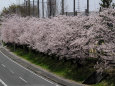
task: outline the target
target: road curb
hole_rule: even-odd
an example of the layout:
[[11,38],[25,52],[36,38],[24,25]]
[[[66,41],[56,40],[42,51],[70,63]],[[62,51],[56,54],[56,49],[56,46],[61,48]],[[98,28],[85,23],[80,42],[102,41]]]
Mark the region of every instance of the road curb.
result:
[[50,71],[45,70],[38,66],[33,64],[26,60],[20,57],[15,55],[14,53],[10,52],[7,48],[3,47],[2,48],[1,46],[0,51],[13,60],[26,68],[32,71],[36,74],[40,75],[50,80],[59,84],[63,86],[88,86],[83,84],[82,84],[74,82],[75,81],[68,80],[58,76],[49,72]]

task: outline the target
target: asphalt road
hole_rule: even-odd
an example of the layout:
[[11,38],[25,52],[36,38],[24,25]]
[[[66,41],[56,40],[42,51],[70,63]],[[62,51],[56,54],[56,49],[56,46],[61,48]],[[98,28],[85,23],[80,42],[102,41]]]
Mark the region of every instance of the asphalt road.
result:
[[59,85],[47,79],[46,79],[41,76],[37,75],[31,71],[25,68],[13,61],[5,55],[0,52],[0,86],[59,86]]

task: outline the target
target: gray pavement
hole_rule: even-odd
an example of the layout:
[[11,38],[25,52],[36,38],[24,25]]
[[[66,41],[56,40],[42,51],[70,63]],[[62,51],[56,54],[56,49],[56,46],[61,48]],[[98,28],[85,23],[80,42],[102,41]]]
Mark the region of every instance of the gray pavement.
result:
[[[0,84],[0,86],[88,86],[83,84],[82,84],[74,82],[75,81],[68,80],[51,73],[41,68],[40,67],[30,63],[30,62],[25,60],[18,56],[17,56],[11,52],[6,48],[1,45],[3,44],[0,44],[0,81],[1,79]],[[56,84],[57,83],[59,84]]]
[[0,86],[59,86],[59,85],[47,79],[46,79],[41,76],[37,75],[29,70],[23,67],[12,60],[6,56],[4,55],[0,52]]
[[5,86],[1,83],[0,81],[0,86]]

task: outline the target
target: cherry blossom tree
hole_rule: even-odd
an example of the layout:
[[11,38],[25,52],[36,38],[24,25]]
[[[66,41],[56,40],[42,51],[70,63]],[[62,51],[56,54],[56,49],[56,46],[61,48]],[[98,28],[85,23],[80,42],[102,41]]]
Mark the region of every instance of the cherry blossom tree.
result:
[[76,58],[83,59],[91,57],[94,58],[99,58],[109,60],[115,60],[115,35],[114,37],[115,31],[115,10],[113,9],[107,9],[98,14],[87,16],[77,16],[73,17],[61,15],[62,16],[55,17],[50,19],[46,18],[46,19],[31,17],[20,17],[16,15],[5,18],[3,20],[1,28],[1,34],[2,40],[6,43],[15,43],[21,45],[26,45],[31,48],[43,53],[50,54],[48,55],[54,54],[60,57],[60,59],[62,59],[66,57],[66,59],[78,59]]

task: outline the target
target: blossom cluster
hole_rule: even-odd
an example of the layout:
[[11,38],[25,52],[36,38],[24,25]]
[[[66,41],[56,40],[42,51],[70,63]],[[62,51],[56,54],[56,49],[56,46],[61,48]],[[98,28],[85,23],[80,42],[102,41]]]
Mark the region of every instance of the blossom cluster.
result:
[[50,54],[48,55],[54,54],[60,57],[60,59],[66,57],[67,59],[86,58],[91,57],[96,58],[100,57],[104,59],[112,60],[115,59],[115,10],[113,9],[107,9],[98,14],[87,16],[73,16],[75,17],[67,16],[62,16],[54,17],[50,19],[46,18],[46,19],[31,17],[20,17],[16,15],[8,17],[4,19],[1,28],[1,34],[2,40],[6,43],[15,43],[21,45],[26,45],[31,48],[43,53]]

